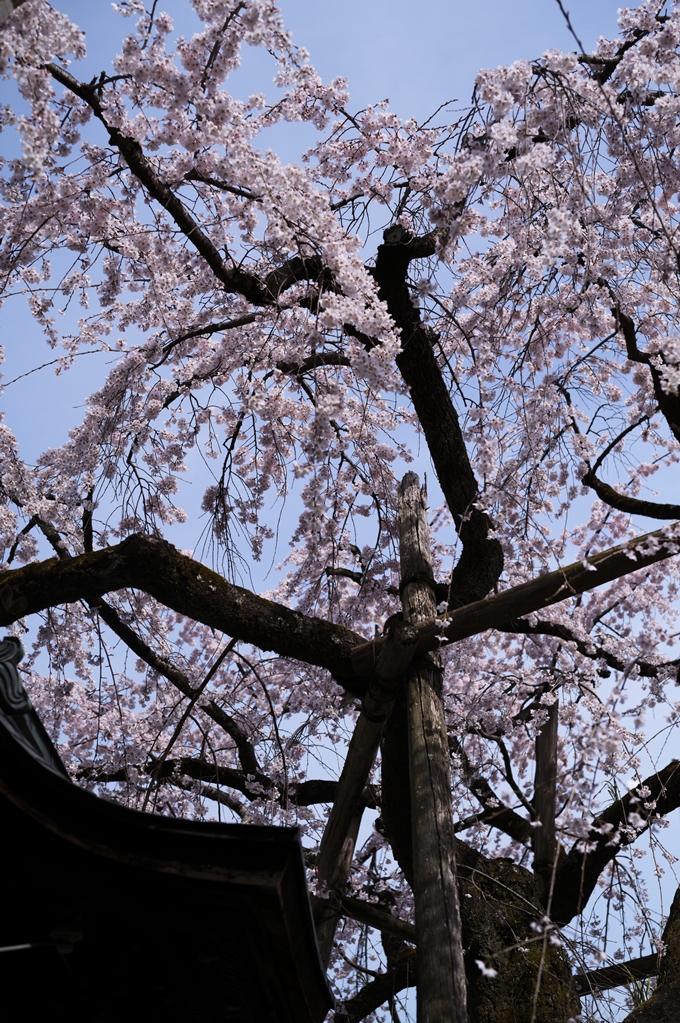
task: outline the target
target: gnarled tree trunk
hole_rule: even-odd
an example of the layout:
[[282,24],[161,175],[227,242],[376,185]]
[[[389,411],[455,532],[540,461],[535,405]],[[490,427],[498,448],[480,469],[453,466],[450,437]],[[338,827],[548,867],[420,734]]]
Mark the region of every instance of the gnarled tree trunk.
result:
[[[551,943],[551,930],[539,934],[531,927],[542,918],[539,879],[531,872],[508,859],[489,859],[471,850],[465,843],[458,841],[456,847],[470,1023],[563,1023],[580,1015],[579,999],[575,986],[570,963],[562,948]],[[478,967],[478,962],[497,972],[495,977],[488,976]]]

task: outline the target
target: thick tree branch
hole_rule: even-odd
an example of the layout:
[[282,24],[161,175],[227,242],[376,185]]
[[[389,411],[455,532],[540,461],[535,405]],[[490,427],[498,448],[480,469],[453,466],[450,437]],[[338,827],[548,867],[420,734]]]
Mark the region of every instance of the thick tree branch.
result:
[[531,841],[533,830],[527,820],[503,804],[488,782],[470,762],[462,743],[454,736],[448,735],[449,750],[458,758],[461,777],[469,789],[484,807],[483,812],[454,825],[454,831],[463,830],[478,822],[483,822],[498,829],[521,844],[528,845]]
[[[582,52],[578,57],[579,62],[589,66],[596,81],[602,84],[607,82],[621,62],[625,54],[642,40],[649,36],[650,31],[637,28],[633,32],[630,38],[620,45],[613,57],[605,57],[594,55],[588,55]],[[659,25],[663,25],[669,20],[667,15],[655,14],[655,20]],[[560,8],[565,15],[568,26],[571,30],[571,23],[568,15],[560,3]]]
[[380,931],[388,933],[412,944],[416,943],[416,930],[414,925],[399,919],[375,905],[364,900],[350,897],[342,897],[339,902],[343,914],[357,921]]
[[[200,785],[200,795],[205,799],[212,799],[214,803],[218,803],[222,806],[225,806],[242,819],[244,825],[249,823],[247,804],[243,803],[224,789],[216,789],[214,785]],[[176,789],[180,789],[184,792],[196,792],[196,786],[190,782],[184,782],[177,777],[173,777],[169,781]]]
[[[499,541],[489,538],[490,521],[475,505],[480,491],[469,458],[457,413],[433,350],[439,337],[423,325],[408,284],[409,263],[414,259],[427,257],[436,253],[437,232],[416,239],[397,224],[383,233],[384,243],[379,247],[373,275],[378,285],[378,295],[385,303],[401,335],[401,351],[397,358],[397,365],[408,388],[446,501],[462,542],[462,553],[455,568],[445,598],[450,606],[465,605],[485,597],[497,582],[503,568],[503,553]],[[397,859],[409,880],[413,877],[410,781],[403,760],[407,742],[407,708],[398,704],[396,712],[386,727],[382,745],[383,815],[386,831]],[[436,649],[439,641],[426,649]]]
[[[195,758],[186,757],[174,759],[167,758],[159,767],[159,758],[151,757],[147,763],[136,768],[145,775],[156,775],[156,780],[174,782],[186,778],[207,783],[211,783],[240,792],[250,800],[259,799],[259,792],[254,793],[249,786],[266,783],[266,788],[273,789],[273,783],[266,778],[251,779],[242,771]],[[104,784],[131,782],[130,768],[126,766],[113,771],[108,771],[96,768],[85,768],[78,772],[76,778],[84,780]]]
[[[248,823],[248,810],[247,806],[223,789],[201,783],[200,788],[200,795],[228,808],[238,815],[244,823]],[[186,782],[178,778],[174,777],[168,780],[170,784],[184,791],[195,792],[196,788],[195,784]]]
[[[557,873],[552,904],[552,919],[565,925],[584,908],[602,872],[619,851],[636,840],[658,817],[663,817],[680,806],[680,761],[674,759],[667,767],[646,779],[641,784],[605,809],[595,820],[587,837],[576,842],[563,861]],[[649,795],[639,796],[635,793],[641,788],[649,791]]]
[[660,411],[664,416],[675,438],[680,441],[680,394],[664,388],[663,378],[658,366],[658,362],[664,363],[664,357],[662,352],[651,354],[640,350],[637,343],[637,333],[634,320],[622,311],[618,302],[612,309],[612,313],[625,341],[628,358],[632,361],[647,366],[651,374],[654,392]]
[[626,52],[649,34],[647,31],[638,31],[636,35],[621,45],[614,56],[610,58],[580,54],[578,58],[579,62],[588,66],[591,70],[594,79],[601,84],[605,84],[614,73]]
[[576,975],[575,981],[578,992],[581,997],[631,983],[632,981],[644,979],[658,975],[660,958],[658,953],[651,954],[608,967]]
[[[142,590],[176,612],[263,649],[327,669],[352,695],[363,696],[387,637],[369,642],[345,627],[292,610],[224,580],[221,576],[182,554],[164,540],[134,534],[117,546],[60,561],[56,559],[31,564],[0,574],[0,626],[8,626],[20,618],[57,605],[85,599],[95,604],[105,593],[130,587]],[[443,641],[453,642],[511,621],[675,555],[677,543],[662,529],[518,586],[448,613],[445,617],[415,626],[418,636],[414,654],[437,649]]]
[[397,226],[385,231],[385,243],[379,247],[374,274],[379,287],[379,293],[401,333],[402,350],[396,362],[407,385],[432,458],[437,476],[463,545],[463,552],[452,576],[449,598],[454,606],[482,599],[496,583],[502,571],[503,555],[500,543],[488,536],[491,524],[487,514],[474,507],[479,495],[479,487],[469,459],[459,420],[433,350],[438,337],[421,323],[419,311],[414,305],[407,281],[409,261],[434,253],[436,245],[435,232],[422,238],[413,238]]
[[19,618],[59,604],[75,602],[82,598],[94,603],[105,593],[126,588],[140,589],[175,611],[253,645],[326,668],[338,677],[349,674],[349,690],[362,696],[366,683],[357,687],[350,659],[351,650],[362,641],[361,637],[342,626],[308,616],[258,596],[225,580],[218,574],[180,553],[165,540],[134,534],[118,545],[62,561],[51,559],[42,563],[34,563],[0,575],[0,625],[8,625]]
[[629,514],[640,515],[659,519],[672,520],[680,518],[680,505],[665,503],[658,503],[621,494],[608,484],[601,480],[591,471],[583,477],[582,482],[593,489],[601,501],[616,509]]
[[[312,779],[296,783],[289,791],[289,800],[297,806],[308,806],[323,803],[332,804],[337,797],[339,782],[330,780],[316,780]],[[366,785],[359,797],[358,804],[363,808],[375,810],[379,809],[380,801],[379,787],[372,785]]]
[[333,1023],[357,1023],[407,987],[416,985],[417,975],[416,966],[417,962],[415,950],[411,949],[395,968],[371,981],[355,996],[342,1004],[335,1014]]
[[[241,792],[250,801],[260,798],[260,786],[270,791],[276,788],[273,782],[259,771],[256,777],[245,772],[197,758],[186,757],[174,759],[167,758],[158,768],[159,758],[152,758],[147,763],[135,769],[149,776],[157,772],[158,780],[174,782],[184,777],[207,784],[214,784]],[[324,779],[311,779],[296,784],[288,790],[288,803],[299,806],[309,806],[333,802],[337,796],[338,782]],[[112,772],[95,768],[85,768],[76,774],[79,779],[105,784],[127,782],[131,779],[129,767],[124,767]],[[379,809],[375,786],[367,786],[360,795],[359,802],[362,808]]]

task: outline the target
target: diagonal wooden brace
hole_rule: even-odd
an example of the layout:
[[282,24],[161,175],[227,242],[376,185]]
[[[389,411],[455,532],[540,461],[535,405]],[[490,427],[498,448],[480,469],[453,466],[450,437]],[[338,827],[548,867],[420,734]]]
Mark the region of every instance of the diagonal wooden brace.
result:
[[[361,816],[360,797],[368,781],[379,746],[384,724],[392,710],[400,681],[409,667],[417,647],[417,630],[408,623],[395,619],[379,651],[374,670],[349,746],[333,806],[322,839],[317,864],[318,878],[335,895],[340,895],[348,878]],[[321,953],[325,964],[329,962],[338,916],[336,901],[332,898],[317,905],[317,934]]]

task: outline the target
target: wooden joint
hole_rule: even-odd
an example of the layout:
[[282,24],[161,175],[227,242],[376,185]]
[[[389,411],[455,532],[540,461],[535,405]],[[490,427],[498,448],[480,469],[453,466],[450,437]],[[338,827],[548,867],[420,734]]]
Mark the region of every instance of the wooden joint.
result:
[[400,597],[401,597],[406,587],[412,584],[417,583],[425,584],[435,590],[436,584],[432,573],[422,572],[417,571],[403,577],[400,583],[399,592]]
[[[388,635],[381,645],[375,667],[375,680],[369,687],[369,691],[379,692],[382,682],[383,688],[392,689],[392,699],[396,688],[394,684],[406,673],[417,650],[419,635],[418,631],[412,624],[396,618],[391,625]],[[392,684],[385,687],[385,683]]]

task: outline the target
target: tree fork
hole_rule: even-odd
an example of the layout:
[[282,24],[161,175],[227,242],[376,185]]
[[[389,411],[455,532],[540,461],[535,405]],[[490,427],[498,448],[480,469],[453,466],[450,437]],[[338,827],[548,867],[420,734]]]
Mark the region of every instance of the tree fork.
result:
[[[419,951],[417,1023],[467,1023],[466,988],[458,898],[451,803],[448,747],[442,700],[442,671],[439,655],[431,652],[413,666],[408,678],[409,754],[411,789],[413,848],[413,880],[417,939]],[[431,619],[435,613],[434,584],[425,498],[416,474],[407,472],[400,487],[399,504],[401,583],[404,619],[412,624]]]

